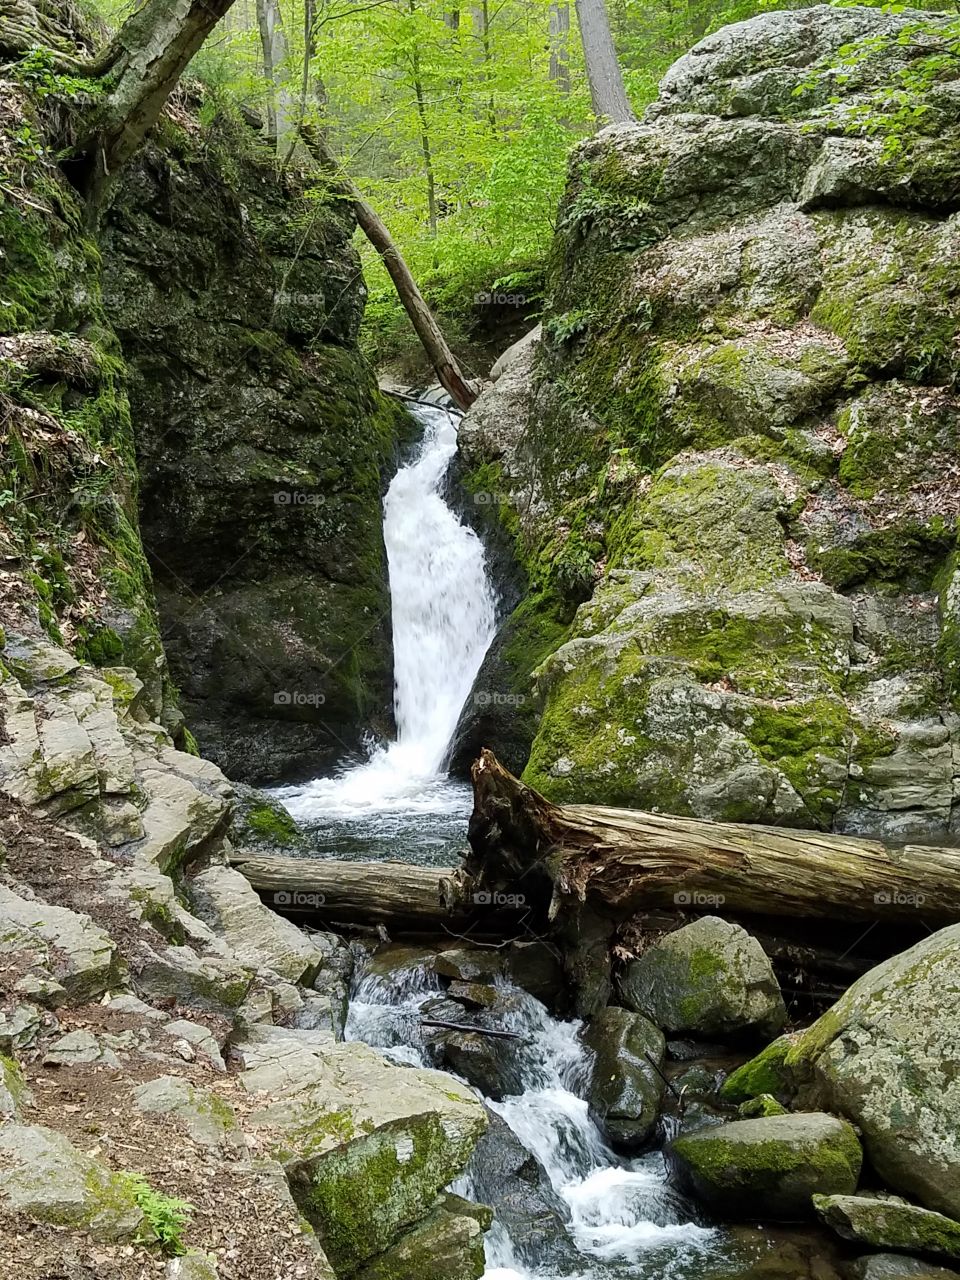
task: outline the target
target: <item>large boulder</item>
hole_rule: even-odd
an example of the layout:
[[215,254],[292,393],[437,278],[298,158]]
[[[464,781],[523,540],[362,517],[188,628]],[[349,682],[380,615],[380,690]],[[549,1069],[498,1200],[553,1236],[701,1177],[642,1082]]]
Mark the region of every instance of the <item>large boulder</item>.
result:
[[587,1093],[591,1111],[609,1141],[615,1145],[629,1150],[641,1147],[649,1137],[657,1121],[664,1089],[662,1070],[665,1051],[664,1037],[657,1027],[641,1015],[617,1007],[607,1007],[593,1017],[582,1037],[593,1056]]
[[838,1195],[816,1195],[813,1203],[819,1218],[845,1238],[878,1248],[930,1254],[957,1260],[960,1256],[960,1222],[894,1197]]
[[44,1126],[9,1123],[0,1130],[0,1153],[4,1158],[0,1176],[0,1199],[8,1210],[26,1213],[42,1221],[87,1231],[97,1239],[108,1241],[130,1241],[135,1237],[143,1221],[143,1213],[137,1203],[130,1181],[112,1171],[101,1162],[82,1153],[60,1134]]
[[770,1116],[736,1121],[677,1137],[668,1147],[667,1162],[682,1186],[717,1213],[735,1218],[796,1219],[812,1215],[812,1195],[853,1194],[861,1170],[862,1152],[854,1130],[847,1122],[824,1113]]
[[[673,66],[641,122],[607,127],[580,144],[573,156],[553,250],[542,336],[475,405],[463,429],[467,487],[492,497],[483,509],[508,538],[529,588],[512,612],[476,686],[522,697],[523,734],[511,736],[494,717],[481,727],[515,759],[533,730],[524,780],[554,801],[619,805],[707,818],[877,833],[896,840],[943,840],[957,829],[957,602],[955,586],[958,438],[956,142],[960,132],[960,101],[937,72],[950,50],[948,16],[816,5],[762,15],[712,33]],[[907,74],[917,113],[906,126],[890,110]]]
[[395,1067],[363,1043],[333,1044],[325,1034],[264,1026],[253,1028],[238,1048],[245,1066],[241,1079],[245,1088],[263,1103],[252,1122],[271,1135],[277,1157],[283,1161],[297,1206],[316,1230],[325,1251],[338,1274],[349,1275],[394,1245],[405,1231],[428,1215],[438,1194],[463,1169],[486,1124],[485,1112],[471,1091],[442,1073]]
[[298,181],[277,182],[270,155],[245,125],[221,125],[200,155],[187,163],[179,146],[155,147],[123,174],[101,240],[108,311],[129,373],[131,407],[137,426],[141,519],[153,569],[166,649],[188,718],[204,750],[232,776],[252,782],[312,770],[361,744],[365,729],[389,725],[391,674],[389,607],[381,513],[382,475],[392,465],[399,436],[410,431],[408,414],[382,396],[356,342],[365,297],[349,212],[337,204],[313,208]]
[[629,964],[620,982],[623,1002],[627,1007],[641,1013],[668,1034],[687,1033],[704,1038],[719,1036],[773,1034],[781,1028],[787,1016],[779,986],[769,961],[759,944],[741,926],[707,915],[672,932]]
[[960,1130],[955,1119],[960,1111],[960,1078],[954,1068],[953,1046],[960,1040],[960,925],[951,925],[874,968],[856,982],[837,1003],[795,1041],[785,1056],[785,1064],[795,1077],[802,1101],[825,1104],[845,1116],[860,1128],[867,1156],[889,1186],[952,1218],[960,1218]]

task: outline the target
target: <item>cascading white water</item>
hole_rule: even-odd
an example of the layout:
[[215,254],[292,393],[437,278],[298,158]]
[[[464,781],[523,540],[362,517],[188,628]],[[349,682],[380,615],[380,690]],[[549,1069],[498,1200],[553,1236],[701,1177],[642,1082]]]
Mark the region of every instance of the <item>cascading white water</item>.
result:
[[391,600],[394,658],[396,741],[376,748],[365,764],[343,770],[334,778],[323,778],[276,792],[295,818],[304,821],[353,818],[374,812],[464,812],[465,797],[461,788],[445,787],[444,765],[460,714],[496,628],[496,597],[486,571],[483,546],[473,530],[461,523],[439,492],[457,445],[457,421],[451,413],[424,403],[410,410],[424,425],[423,441],[415,460],[400,469],[390,485],[384,503],[384,539],[387,551]]
[[[506,986],[513,1006],[503,1026],[523,1036],[516,1049],[522,1092],[498,1102],[484,1100],[538,1160],[567,1212],[567,1227],[583,1263],[582,1271],[566,1280],[612,1280],[630,1276],[700,1276],[706,1256],[716,1242],[716,1232],[684,1220],[683,1207],[667,1185],[659,1153],[633,1160],[621,1159],[606,1146],[581,1095],[586,1078],[586,1052],[577,1036],[578,1024],[556,1021],[536,999],[516,988]],[[394,982],[378,977],[362,977],[351,1001],[346,1038],[366,1041],[406,1065],[430,1065],[418,1023],[423,1003],[438,996],[439,984],[434,976],[415,969]],[[487,1269],[483,1280],[556,1280],[555,1273],[521,1258],[502,1222],[486,1235]],[[454,1187],[460,1194],[471,1195],[469,1171]]]

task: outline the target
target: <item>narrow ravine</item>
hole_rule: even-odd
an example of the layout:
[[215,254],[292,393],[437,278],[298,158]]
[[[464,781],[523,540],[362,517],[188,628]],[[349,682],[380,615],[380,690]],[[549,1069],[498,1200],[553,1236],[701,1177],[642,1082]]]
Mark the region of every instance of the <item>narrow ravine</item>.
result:
[[388,558],[394,655],[396,740],[373,746],[367,762],[346,762],[337,775],[282,789],[276,794],[296,818],[344,856],[403,857],[418,861],[447,861],[451,840],[461,838],[471,801],[468,787],[449,779],[444,768],[459,716],[496,629],[496,594],[488,575],[483,547],[475,532],[461,522],[441,496],[441,486],[457,446],[457,417],[440,407],[416,403],[411,410],[424,426],[423,439],[415,458],[396,473],[384,500],[384,538]]
[[[396,741],[375,746],[366,762],[344,765],[336,775],[279,792],[289,811],[340,856],[387,856],[428,863],[438,849],[447,854],[449,836],[463,845],[471,800],[469,789],[447,777],[444,767],[459,716],[496,628],[496,599],[479,540],[440,496],[443,479],[456,450],[457,419],[442,409],[420,404],[414,411],[425,427],[418,455],[395,475],[384,501],[384,537],[388,555],[393,618]],[[564,1266],[515,1240],[504,1220],[496,1220],[486,1239],[487,1280],[547,1280],[562,1275],[587,1280],[641,1276],[699,1276],[716,1233],[695,1225],[687,1208],[667,1184],[659,1151],[628,1161],[607,1148],[582,1095],[588,1072],[587,1052],[577,1037],[578,1024],[557,1021],[533,996],[512,987],[511,1030],[517,1032],[516,1095],[485,1103],[538,1161],[555,1196],[558,1233],[563,1237]],[[420,1006],[438,996],[438,981],[421,968],[395,978],[362,975],[353,992],[346,1036],[380,1048],[406,1065],[432,1065],[419,1025]],[[469,1168],[456,1190],[481,1202],[496,1189]]]

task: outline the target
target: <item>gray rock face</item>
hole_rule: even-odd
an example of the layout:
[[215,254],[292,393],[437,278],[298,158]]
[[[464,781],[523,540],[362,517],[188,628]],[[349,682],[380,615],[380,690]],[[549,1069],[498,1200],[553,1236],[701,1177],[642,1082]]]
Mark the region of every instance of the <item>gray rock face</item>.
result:
[[162,1076],[139,1086],[134,1095],[136,1108],[145,1114],[174,1114],[195,1142],[214,1148],[227,1147],[244,1150],[244,1143],[233,1108],[223,1099],[209,1091],[198,1088],[177,1076]]
[[592,1018],[583,1036],[584,1043],[591,1049],[593,1056],[588,1095],[591,1110],[609,1141],[615,1145],[629,1150],[641,1147],[651,1133],[657,1120],[664,1089],[663,1078],[657,1069],[663,1066],[665,1044],[663,1034],[642,1015],[607,1006]]
[[[883,115],[880,99],[908,63],[903,33],[921,23],[930,57],[946,53],[944,17],[816,6],[763,15],[711,34],[674,65],[640,124],[608,127],[582,143],[574,155],[552,256],[550,300],[538,349],[516,360],[467,417],[464,448],[468,487],[497,488],[498,528],[511,535],[518,565],[535,584],[511,614],[476,686],[525,695],[526,781],[555,802],[610,804],[717,819],[867,832],[895,840],[946,841],[958,825],[957,629],[951,588],[960,450],[955,307],[943,294],[942,265],[957,259],[955,147],[960,133],[960,99],[952,86],[932,86],[921,105],[939,128],[908,130],[895,162],[861,119]],[[487,741],[522,757],[518,744],[494,722]],[[850,48],[863,55],[842,74],[829,65]]]
[[960,1037],[960,924],[942,930],[870,971],[796,1041],[786,1055],[786,1065],[805,1082],[807,1098],[821,1099],[859,1126],[870,1161],[888,1185],[953,1218],[960,1218],[960,1133],[956,1122],[960,1101],[960,1083],[953,1066]]
[[488,1127],[477,1143],[467,1170],[476,1196],[494,1209],[496,1220],[503,1224],[515,1246],[518,1257],[528,1267],[553,1267],[561,1275],[571,1273],[577,1265],[577,1256],[566,1226],[564,1206],[554,1191],[546,1173],[538,1161],[520,1142],[506,1123],[493,1112],[487,1112]]
[[627,1007],[641,1013],[668,1034],[688,1033],[705,1038],[741,1034],[774,1036],[782,1027],[787,1013],[771,964],[757,942],[739,926],[708,915],[673,932],[628,965],[621,982],[622,998]]
[[902,1254],[876,1253],[856,1259],[849,1267],[850,1280],[956,1280],[957,1272],[936,1265],[919,1258],[906,1256]]
[[10,1210],[24,1212],[44,1221],[86,1230],[97,1239],[112,1241],[131,1240],[136,1234],[144,1217],[127,1183],[101,1163],[82,1154],[64,1137],[45,1127],[8,1124],[0,1130],[0,1153],[6,1158],[0,1173],[0,1197]]
[[681,1136],[671,1143],[666,1154],[668,1165],[683,1186],[719,1214],[740,1218],[795,1219],[812,1215],[812,1195],[850,1195],[856,1188],[863,1156],[852,1126],[836,1117],[817,1113],[773,1116],[736,1121]]
[[894,1197],[880,1197],[841,1195],[816,1195],[813,1206],[821,1220],[845,1238],[880,1248],[927,1253],[952,1259],[960,1259],[960,1222]]
[[273,1095],[253,1120],[275,1133],[296,1202],[315,1228],[336,1271],[352,1272],[392,1246],[403,1230],[427,1215],[440,1191],[462,1170],[487,1123],[484,1112],[473,1093],[441,1073],[395,1067],[360,1043],[335,1044],[326,1033],[257,1026],[238,1047],[246,1067],[241,1080],[250,1093]]
[[226,866],[212,865],[190,881],[191,899],[196,912],[229,946],[239,961],[253,969],[268,968],[288,981],[310,984],[323,966],[325,956],[296,925],[266,909],[248,882],[238,871]]
[[117,978],[118,962],[115,942],[88,917],[65,908],[22,898],[4,886],[0,887],[0,953],[11,955],[17,969],[52,982],[59,993],[52,1001],[78,1004],[101,995]]

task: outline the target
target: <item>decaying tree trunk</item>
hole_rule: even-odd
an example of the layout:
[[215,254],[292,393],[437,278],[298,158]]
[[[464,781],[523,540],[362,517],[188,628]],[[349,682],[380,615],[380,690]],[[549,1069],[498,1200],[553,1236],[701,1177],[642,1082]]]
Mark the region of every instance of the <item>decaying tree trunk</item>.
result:
[[528,881],[539,895],[549,892],[548,914],[555,917],[574,901],[619,920],[653,909],[707,911],[715,904],[734,914],[914,923],[919,917],[937,925],[960,919],[960,849],[913,845],[896,849],[874,840],[795,829],[711,822],[606,807],[553,805],[504,769],[486,749],[472,769],[475,805],[470,827],[471,855],[465,868],[479,886],[502,891]]
[[415,930],[439,932],[443,923],[454,923],[466,914],[463,906],[444,897],[444,881],[453,874],[453,869],[426,868],[398,862],[375,862],[245,856],[239,853],[232,862],[270,906],[297,919],[324,917],[331,922],[365,926],[387,925],[394,930]]
[[933,929],[960,918],[960,849],[914,846],[892,849],[877,841],[783,828],[718,823],[602,807],[553,805],[504,769],[489,750],[473,766],[474,810],[470,825],[471,851],[455,880],[470,893],[523,894],[530,909],[530,927],[549,933],[562,952],[577,1012],[585,1016],[606,1003],[611,990],[612,949],[623,930],[635,936],[657,936],[683,917],[716,913],[737,920],[751,931],[771,959],[789,998],[830,1003],[861,972]]
[[464,410],[468,409],[479,393],[479,388],[467,378],[447,343],[414,278],[382,219],[367,202],[351,179],[343,173],[327,143],[317,130],[304,126],[300,132],[313,153],[324,166],[336,173],[339,185],[353,206],[358,223],[381,257],[413,326],[441,384],[457,406]]

